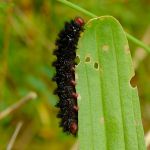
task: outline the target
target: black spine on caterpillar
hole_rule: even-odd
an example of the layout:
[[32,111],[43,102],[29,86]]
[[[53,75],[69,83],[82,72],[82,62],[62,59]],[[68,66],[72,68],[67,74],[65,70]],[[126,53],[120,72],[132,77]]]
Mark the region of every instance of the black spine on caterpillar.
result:
[[57,84],[57,88],[54,93],[59,96],[59,101],[56,106],[56,107],[60,108],[60,109],[57,116],[59,118],[61,118],[60,126],[63,127],[63,131],[75,135],[77,134],[78,126],[78,112],[77,99],[77,95],[75,87],[75,71],[74,69],[76,64],[75,62],[77,45],[80,35],[80,34],[84,29],[83,30],[84,21],[80,18],[75,18],[75,19],[65,23],[65,25],[64,29],[59,32],[57,41],[56,39],[56,44],[57,48],[55,49],[53,54],[56,55],[57,59],[53,64],[53,65],[56,69],[56,74],[53,78],[53,79]]

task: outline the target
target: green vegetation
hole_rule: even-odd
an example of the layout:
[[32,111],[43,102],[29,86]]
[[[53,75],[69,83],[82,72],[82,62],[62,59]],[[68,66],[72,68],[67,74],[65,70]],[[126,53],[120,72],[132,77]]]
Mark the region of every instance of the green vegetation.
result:
[[[51,80],[51,79],[55,72],[51,64],[56,58],[51,54],[55,47],[54,43],[58,32],[62,28],[65,21],[75,17],[76,16],[80,16],[84,18],[86,22],[90,19],[84,13],[69,8],[54,0],[11,0],[7,1],[1,0],[0,3],[0,92],[0,112],[1,112],[15,104],[22,98],[27,96],[32,91],[37,94],[37,98],[34,100],[29,100],[28,102],[18,109],[0,120],[0,149],[6,149],[16,128],[21,128],[17,138],[16,139],[14,145],[14,149],[19,150],[70,150],[76,141],[76,138],[64,134],[58,126],[59,120],[56,118],[57,110],[54,106],[58,98],[52,95],[52,93],[56,86]],[[150,44],[149,30],[150,10],[149,1],[143,0],[100,0],[82,0],[80,3],[76,0],[72,0],[74,3],[99,16],[106,15],[114,16],[121,24],[126,32],[138,39],[144,40],[145,44]],[[129,41],[130,48],[134,65],[136,66],[136,76],[131,80],[132,86],[137,84],[139,92],[142,114],[142,118],[145,134],[150,130],[150,117],[149,113],[150,107],[150,91],[149,93],[150,85],[150,68],[148,64],[150,63],[149,54],[144,51],[138,49],[137,45],[134,43]],[[134,105],[134,109],[138,107]]]
[[143,128],[141,122],[140,112],[139,105],[139,100],[137,94],[137,89],[130,86],[130,81],[134,74],[130,52],[127,40],[124,32],[118,21],[112,17],[108,16],[92,19],[87,23],[85,27],[85,31],[82,36],[80,40],[79,45],[78,57],[80,58],[80,62],[77,68],[78,77],[77,84],[77,90],[80,95],[80,99],[78,99],[79,107],[79,134],[80,150],[104,150],[108,149],[115,150],[145,150],[144,138],[143,133]]

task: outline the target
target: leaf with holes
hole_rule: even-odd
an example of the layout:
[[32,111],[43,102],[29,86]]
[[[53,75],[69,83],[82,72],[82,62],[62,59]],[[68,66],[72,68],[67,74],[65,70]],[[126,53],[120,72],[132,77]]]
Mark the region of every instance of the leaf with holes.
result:
[[137,88],[133,88],[130,84],[130,81],[134,74],[131,57],[127,40],[126,36],[121,26],[117,20],[110,16],[105,16],[103,17],[95,18],[89,21],[85,26],[85,31],[81,38],[79,42],[79,48],[77,54],[80,61],[76,69],[77,73],[76,76],[77,84],[76,88],[79,95],[78,99],[79,111],[79,129],[78,133],[79,139],[79,150],[104,150],[108,149],[115,150],[145,150],[144,138],[138,97]]

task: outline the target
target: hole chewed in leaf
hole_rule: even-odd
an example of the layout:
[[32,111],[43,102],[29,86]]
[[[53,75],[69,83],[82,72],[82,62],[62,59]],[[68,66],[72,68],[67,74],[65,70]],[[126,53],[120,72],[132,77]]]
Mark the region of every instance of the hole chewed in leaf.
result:
[[78,54],[75,59],[76,66],[77,64],[78,66],[80,62],[80,58]]
[[137,86],[137,78],[135,74],[131,79],[130,82],[131,87],[134,88]]
[[99,66],[98,62],[95,62],[94,64],[94,68],[97,70],[99,70]]
[[91,61],[91,57],[87,56],[85,59],[86,64],[87,63]]

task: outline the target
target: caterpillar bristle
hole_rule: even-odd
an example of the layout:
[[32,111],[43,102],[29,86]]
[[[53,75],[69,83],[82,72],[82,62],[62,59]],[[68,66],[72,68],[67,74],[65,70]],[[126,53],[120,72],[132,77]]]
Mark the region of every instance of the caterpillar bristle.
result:
[[54,50],[53,53],[53,55],[58,55],[60,53],[56,50]]
[[76,122],[72,122],[69,128],[71,133],[75,135],[76,135],[78,128],[78,126]]
[[56,81],[57,79],[57,77],[55,75],[52,79],[52,81]]
[[56,103],[58,104],[55,104],[55,107],[59,108],[60,107],[60,103]]
[[59,108],[59,111],[57,115],[58,118],[61,118],[60,125],[63,129],[64,132],[69,133],[75,135],[77,134],[78,126],[78,112],[77,99],[78,95],[75,88],[76,83],[75,78],[75,69],[76,61],[75,63],[77,45],[80,35],[80,34],[84,29],[83,30],[84,20],[78,17],[69,22],[65,22],[65,26],[63,30],[61,30],[55,43],[56,47],[56,48],[53,52],[53,53],[57,58],[57,60],[51,64],[56,68],[56,75],[51,79],[57,83],[57,88],[54,92],[55,95],[58,95],[59,99],[59,101],[56,105],[57,108]]
[[76,82],[73,80],[71,80],[70,83],[73,87],[74,86],[76,85]]

